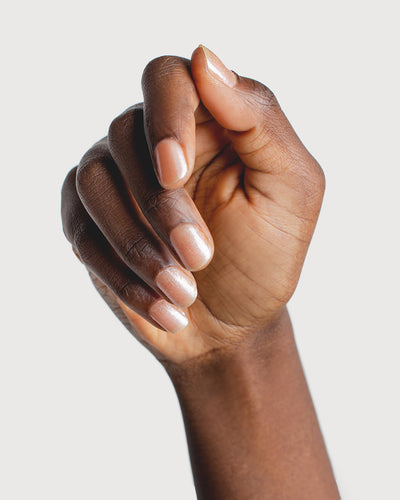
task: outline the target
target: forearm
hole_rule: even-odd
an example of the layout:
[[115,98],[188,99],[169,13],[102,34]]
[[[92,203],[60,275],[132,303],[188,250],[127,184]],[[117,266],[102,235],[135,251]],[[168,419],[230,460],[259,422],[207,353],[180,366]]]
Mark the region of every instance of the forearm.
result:
[[215,351],[200,359],[188,362],[181,366],[172,365],[167,368],[178,394],[185,424],[194,478],[199,499],[292,499],[338,499],[339,495],[299,358],[289,318],[286,312],[275,328],[259,337],[259,341],[236,349]]

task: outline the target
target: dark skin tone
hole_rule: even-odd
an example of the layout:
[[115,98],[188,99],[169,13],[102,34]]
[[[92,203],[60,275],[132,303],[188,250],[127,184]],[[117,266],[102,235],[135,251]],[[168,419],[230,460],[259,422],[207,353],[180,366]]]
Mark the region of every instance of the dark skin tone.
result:
[[260,83],[231,72],[208,50],[199,46],[190,60],[168,56],[155,59],[146,67],[142,79],[144,102],[129,108],[112,122],[107,137],[95,144],[68,175],[63,186],[62,211],[64,231],[79,259],[87,268],[95,286],[121,321],[162,362],[177,391],[185,424],[197,494],[199,499],[338,499],[339,495],[301,365],[286,305],[295,289],[320,210],[324,189],[324,176],[319,165],[300,141],[270,90]]

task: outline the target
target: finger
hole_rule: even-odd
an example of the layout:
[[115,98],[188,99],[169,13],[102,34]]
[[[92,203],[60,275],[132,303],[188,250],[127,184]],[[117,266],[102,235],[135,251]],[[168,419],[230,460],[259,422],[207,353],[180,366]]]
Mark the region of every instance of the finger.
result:
[[144,133],[143,114],[142,107],[138,106],[128,110],[113,121],[110,127],[108,137],[110,152],[144,216],[158,235],[177,257],[187,269],[196,271],[205,267],[211,260],[213,253],[213,242],[212,237],[194,202],[184,188],[170,189],[163,189],[156,178]]
[[73,169],[67,177],[63,185],[62,202],[62,216],[64,233],[85,266],[94,274],[127,306],[153,325],[172,333],[176,333],[186,327],[189,322],[185,312],[167,301],[127,267],[115,252],[104,236],[86,211],[76,191],[75,183],[76,169]]
[[195,164],[196,150],[196,124],[200,125],[210,119],[210,115],[200,103],[199,97],[190,72],[190,61],[183,58],[168,56],[164,56],[153,60],[146,66],[142,78],[142,84],[144,99],[144,114],[145,132],[158,179],[162,187],[170,189],[183,186],[191,175]]
[[209,111],[219,123],[230,132],[229,136],[236,151],[246,166],[257,171],[265,173],[274,173],[281,172],[286,167],[292,164],[291,160],[305,159],[309,162],[311,156],[307,151],[294,131],[281,109],[274,95],[269,89],[259,82],[239,76],[225,67],[218,57],[205,47],[200,46],[193,52],[191,60],[191,69],[193,78],[202,101]]
[[120,173],[111,156],[106,141],[103,140],[91,149],[83,158],[78,168],[76,178],[77,192],[88,213],[121,259],[130,269],[155,290],[161,290],[172,302],[183,307],[187,307],[193,303],[196,297],[196,283],[191,273],[182,268],[167,248],[151,229],[140,217],[140,213],[124,183]]
[[[155,355],[159,354],[158,348],[154,349],[162,340],[163,335],[165,336],[164,331],[160,330],[160,325],[155,325],[145,319],[129,307],[123,302],[95,275],[90,270],[88,273],[91,280],[96,289],[115,315],[130,332],[148,349]],[[164,337],[164,342],[169,340]]]

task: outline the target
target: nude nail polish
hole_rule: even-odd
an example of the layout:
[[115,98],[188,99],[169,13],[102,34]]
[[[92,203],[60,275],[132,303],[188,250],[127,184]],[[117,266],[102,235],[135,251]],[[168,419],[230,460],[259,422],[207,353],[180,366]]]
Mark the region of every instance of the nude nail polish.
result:
[[172,244],[186,268],[194,271],[199,269],[206,265],[210,260],[212,256],[212,248],[206,237],[199,227],[190,223],[181,223],[172,230],[170,234],[170,239]]
[[162,186],[166,188],[170,188],[180,180],[184,178],[187,173],[188,168],[184,152],[179,142],[171,138],[167,138],[159,142],[156,147],[154,152],[155,156],[156,170],[159,181]]
[[171,333],[177,333],[185,328],[188,324],[188,319],[184,313],[175,306],[169,303],[165,299],[161,299],[156,301],[150,306],[149,310],[149,314],[152,318],[155,321],[163,328]]
[[176,266],[168,266],[160,271],[155,278],[155,283],[168,298],[177,305],[183,307],[188,307],[194,302],[197,296],[197,291],[196,282],[193,277],[193,276]]
[[207,63],[207,67],[210,73],[213,76],[229,87],[234,87],[237,82],[237,76],[225,66],[217,56],[203,45],[201,45],[198,47],[202,49]]

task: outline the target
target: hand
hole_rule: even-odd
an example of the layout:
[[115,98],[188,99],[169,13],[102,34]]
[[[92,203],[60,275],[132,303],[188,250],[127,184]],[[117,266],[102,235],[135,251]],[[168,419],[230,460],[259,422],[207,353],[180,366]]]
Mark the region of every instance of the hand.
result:
[[[143,74],[144,103],[129,108],[112,122],[108,136],[93,146],[83,157],[78,167],[69,172],[63,187],[62,210],[64,231],[75,252],[88,269],[94,283],[108,303],[138,339],[148,347],[160,360],[180,363],[213,350],[240,344],[264,334],[281,318],[288,300],[294,292],[320,209],[324,188],[324,176],[318,164],[301,143],[270,90],[259,82],[239,76],[225,68],[219,59],[207,49],[199,47],[194,52],[190,61],[176,57],[161,57],[149,63]],[[172,335],[164,330],[180,333]]]

